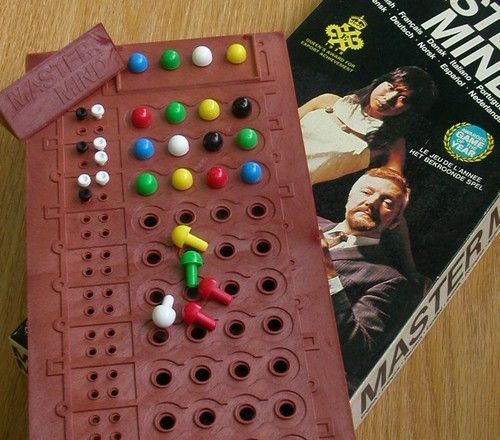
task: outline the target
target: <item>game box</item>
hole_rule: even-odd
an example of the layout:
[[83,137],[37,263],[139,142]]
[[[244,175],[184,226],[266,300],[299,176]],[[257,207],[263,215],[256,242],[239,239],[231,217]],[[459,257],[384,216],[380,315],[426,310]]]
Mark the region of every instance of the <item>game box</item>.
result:
[[[298,101],[301,125],[319,222],[323,235],[331,298],[334,306],[347,376],[355,427],[360,423],[399,371],[496,236],[500,225],[498,131],[500,116],[500,60],[498,46],[500,5],[492,1],[415,2],[384,0],[324,0],[287,39]],[[335,242],[334,235],[341,232],[348,233]]]
[[[30,438],[76,439],[237,438],[350,439],[354,436],[342,359],[330,300],[298,117],[291,73],[283,34],[269,33],[114,46],[100,24],[57,53],[28,55],[27,75],[2,92],[0,107],[5,125],[19,137],[25,137],[27,176],[27,294],[29,331],[29,410]],[[28,121],[35,115],[35,134]]]

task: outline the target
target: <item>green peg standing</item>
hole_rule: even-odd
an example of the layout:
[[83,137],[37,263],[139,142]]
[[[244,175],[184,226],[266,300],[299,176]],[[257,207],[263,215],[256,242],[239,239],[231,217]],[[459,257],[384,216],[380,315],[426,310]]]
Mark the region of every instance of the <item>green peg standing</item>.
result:
[[203,261],[200,253],[192,250],[188,251],[184,252],[181,258],[180,263],[184,267],[185,273],[186,286],[189,288],[198,287],[198,269],[203,263]]

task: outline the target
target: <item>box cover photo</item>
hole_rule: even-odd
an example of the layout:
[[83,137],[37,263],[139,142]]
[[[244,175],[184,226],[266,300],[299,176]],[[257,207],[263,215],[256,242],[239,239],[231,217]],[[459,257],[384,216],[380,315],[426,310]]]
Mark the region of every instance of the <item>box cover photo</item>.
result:
[[426,333],[437,316],[492,241],[499,229],[498,177],[498,124],[500,120],[500,60],[498,48],[499,4],[488,1],[413,2],[382,0],[363,1],[324,0],[288,39],[302,130],[325,256],[325,262],[348,382],[355,426],[359,424]]

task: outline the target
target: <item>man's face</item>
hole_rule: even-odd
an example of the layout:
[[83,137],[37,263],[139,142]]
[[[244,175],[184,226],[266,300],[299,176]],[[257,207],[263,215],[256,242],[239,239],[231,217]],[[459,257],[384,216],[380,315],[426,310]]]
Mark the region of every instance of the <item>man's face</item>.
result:
[[353,186],[350,192],[346,206],[346,220],[352,232],[356,235],[356,233],[363,233],[362,235],[377,237],[385,230],[395,226],[397,224],[396,220],[402,208],[403,202],[403,196],[398,186],[389,180],[383,178],[364,175]]

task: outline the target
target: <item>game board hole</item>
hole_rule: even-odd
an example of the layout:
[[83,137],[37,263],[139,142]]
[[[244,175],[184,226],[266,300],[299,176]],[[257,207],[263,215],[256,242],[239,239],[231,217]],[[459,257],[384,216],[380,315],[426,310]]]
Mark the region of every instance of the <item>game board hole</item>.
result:
[[98,373],[96,372],[90,372],[87,377],[89,381],[96,381],[98,377]]
[[233,281],[227,282],[223,289],[227,293],[234,296],[235,295],[239,292],[240,289],[239,284]]
[[286,359],[282,358],[277,358],[279,359],[274,359],[272,362],[272,367],[271,367],[273,372],[278,375],[283,375],[287,373],[290,367],[289,363]]
[[231,374],[234,378],[239,379],[241,380],[247,378],[250,373],[250,367],[248,363],[241,361],[237,362],[235,362],[231,367]]
[[84,169],[88,167],[88,162],[86,161],[82,161],[79,163],[79,167],[82,169]]
[[275,292],[278,286],[277,280],[271,277],[266,277],[262,279],[259,282],[258,286],[261,291],[267,294],[271,294],[271,293]]
[[200,341],[205,338],[207,332],[208,331],[201,327],[195,326],[190,330],[189,334],[192,340],[199,341]]
[[88,260],[92,259],[92,253],[90,252],[86,252],[85,254],[84,252],[83,259],[88,261]]
[[98,126],[95,128],[95,132],[98,133],[102,133],[104,131],[104,127],[100,126]]
[[158,424],[160,429],[160,430],[165,432],[170,430],[174,428],[176,421],[175,417],[171,414],[166,413],[160,416]]
[[165,294],[163,291],[155,289],[156,290],[152,290],[149,294],[149,300],[153,305],[157,305],[162,303],[164,298]]
[[89,419],[89,423],[92,425],[98,425],[100,422],[100,417],[97,415],[91,415]]
[[85,299],[91,300],[94,296],[94,292],[90,290],[86,291],[85,291],[83,295]]
[[105,289],[103,292],[103,296],[107,298],[110,298],[113,294],[113,289]]
[[105,331],[105,336],[110,338],[111,337],[115,336],[116,332],[113,328],[110,328]]
[[110,423],[116,423],[120,421],[121,417],[119,413],[114,413],[109,416]]
[[88,357],[92,357],[96,356],[97,352],[97,349],[93,347],[89,348],[88,348],[86,352]]
[[77,130],[77,134],[82,135],[86,134],[87,131],[85,127],[83,127]]
[[157,266],[162,260],[162,254],[157,250],[150,250],[145,253],[145,261],[148,266]]
[[194,376],[196,382],[200,383],[204,383],[208,381],[209,380],[211,376],[211,372],[209,368],[204,366],[200,366],[200,367],[195,368],[193,376]]
[[191,287],[193,288],[185,288],[185,296],[188,300],[192,301],[200,299],[200,296],[197,288],[195,287]]
[[99,396],[99,391],[95,390],[91,390],[88,395],[88,397],[92,400],[96,400]]
[[206,426],[210,426],[214,423],[216,418],[215,413],[211,410],[206,409],[200,412],[199,417],[198,419],[201,425]]
[[242,336],[245,330],[245,326],[243,322],[241,321],[233,321],[229,323],[228,328],[228,332],[233,336],[237,337]]
[[116,346],[112,345],[110,346],[106,349],[106,353],[109,355],[113,355],[116,354],[117,349]]
[[282,330],[283,326],[283,321],[278,317],[272,317],[267,320],[266,325],[267,330],[271,333],[278,333]]
[[112,272],[113,271],[111,267],[110,266],[106,266],[102,269],[102,273],[105,275],[110,275]]
[[105,229],[99,234],[103,237],[109,237],[110,235],[110,231],[108,229]]
[[108,199],[108,195],[105,193],[101,193],[100,195],[99,193],[98,199],[101,201],[106,201]]
[[91,268],[86,268],[83,272],[84,276],[89,277],[93,275],[93,269]]
[[114,397],[113,398],[118,396],[119,392],[118,388],[113,387],[113,388],[110,389],[108,393],[110,397]]
[[110,440],[121,440],[122,438],[122,437],[121,433],[117,432],[116,432],[112,434],[110,438],[112,439]]
[[82,238],[86,239],[90,239],[91,235],[92,235],[90,231],[84,231],[82,234]]
[[284,401],[278,404],[278,411],[281,417],[286,418],[290,418],[295,414],[296,408],[294,403],[290,401]]
[[94,315],[95,311],[94,307],[90,306],[86,308],[84,312],[87,316],[91,316]]
[[108,250],[106,250],[101,253],[101,257],[104,259],[109,259],[111,255],[111,252]]
[[112,370],[108,371],[107,375],[109,379],[114,380],[118,377],[118,371],[116,370]]
[[181,224],[184,224],[188,225],[195,221],[195,213],[189,210],[181,210],[177,215],[177,222]]
[[267,214],[267,207],[264,205],[260,203],[256,203],[252,205],[251,205],[249,210],[249,214],[251,218],[259,219],[263,217]]
[[239,420],[244,422],[248,422],[252,421],[255,417],[256,415],[256,411],[254,407],[250,405],[244,405],[238,409],[238,416]]
[[164,387],[168,385],[171,381],[172,377],[170,372],[166,370],[159,370],[161,371],[155,373],[154,379],[154,383],[158,386],[160,387]]
[[254,249],[256,254],[261,255],[265,255],[269,253],[271,251],[272,247],[271,243],[267,240],[261,239],[263,240],[259,240],[255,243],[255,247]]
[[222,243],[216,250],[216,254],[221,258],[226,259],[230,258],[234,255],[235,251],[235,249],[233,245],[229,243]]
[[96,332],[93,330],[89,330],[88,332],[87,330],[86,337],[88,339],[94,339],[96,336]]
[[112,314],[114,311],[114,306],[112,305],[105,305],[103,309],[106,314]]
[[166,343],[168,339],[168,334],[166,330],[164,329],[155,329],[152,334],[152,340],[154,344],[158,345],[162,345]]
[[214,214],[216,220],[223,222],[223,221],[227,221],[231,216],[231,212],[229,208],[220,206],[222,207],[217,207]]
[[159,217],[155,214],[148,214],[141,218],[140,223],[143,228],[148,229],[152,229],[156,227],[159,223]]
[[81,222],[85,224],[87,224],[91,221],[91,217],[89,215],[85,215],[81,217]]
[[109,215],[107,214],[100,214],[98,218],[100,222],[104,223],[108,221],[109,219]]
[[91,434],[90,440],[102,440],[101,435],[99,434],[93,434],[92,436]]

